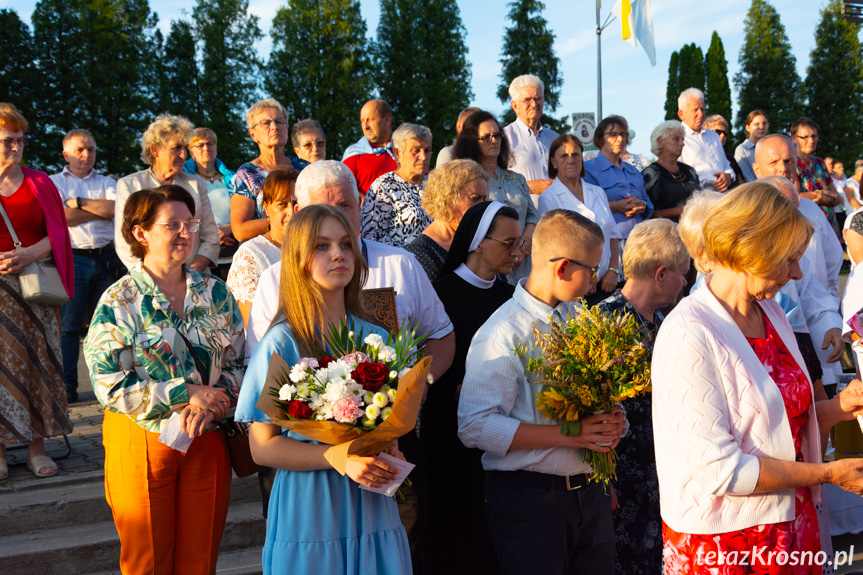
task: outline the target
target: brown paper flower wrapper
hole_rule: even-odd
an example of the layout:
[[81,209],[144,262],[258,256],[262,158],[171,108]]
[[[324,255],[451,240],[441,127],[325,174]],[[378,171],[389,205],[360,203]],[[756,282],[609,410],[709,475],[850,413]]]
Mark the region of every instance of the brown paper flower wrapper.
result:
[[277,396],[270,393],[271,388],[277,390],[288,381],[291,368],[278,354],[272,353],[265,386],[255,407],[271,418],[271,423],[283,427],[310,439],[333,446],[324,453],[325,458],[340,474],[345,475],[346,462],[349,455],[364,456],[375,455],[386,450],[393,441],[409,432],[415,427],[432,358],[428,355],[418,362],[409,372],[399,379],[397,396],[392,405],[393,410],[389,417],[373,430],[358,430],[345,424],[329,421],[283,419],[285,415],[282,409],[276,404]]

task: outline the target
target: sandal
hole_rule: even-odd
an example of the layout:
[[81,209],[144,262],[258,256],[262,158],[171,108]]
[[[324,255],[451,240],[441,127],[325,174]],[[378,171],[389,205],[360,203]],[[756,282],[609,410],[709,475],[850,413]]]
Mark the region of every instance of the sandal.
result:
[[[35,475],[40,478],[50,477],[56,475],[59,470],[55,462],[49,457],[45,455],[38,455],[27,460],[27,468]],[[47,467],[55,469],[51,472],[45,473],[41,473],[41,470]]]
[[0,460],[0,481],[4,480],[8,478],[8,465],[5,457]]

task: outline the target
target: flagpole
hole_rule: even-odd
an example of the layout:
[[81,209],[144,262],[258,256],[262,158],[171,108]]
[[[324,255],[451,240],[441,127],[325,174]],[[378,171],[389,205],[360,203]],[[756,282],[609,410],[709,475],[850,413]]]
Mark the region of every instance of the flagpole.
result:
[[601,57],[601,40],[602,28],[600,24],[600,18],[601,0],[596,0],[596,24],[597,46],[597,122],[601,121],[603,117],[602,112],[602,80]]

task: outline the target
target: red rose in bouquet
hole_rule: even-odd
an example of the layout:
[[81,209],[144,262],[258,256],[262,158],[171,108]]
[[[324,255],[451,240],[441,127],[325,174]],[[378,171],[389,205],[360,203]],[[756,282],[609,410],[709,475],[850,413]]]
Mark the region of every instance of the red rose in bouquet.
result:
[[289,415],[297,419],[310,419],[314,413],[312,408],[304,402],[297,400],[288,401],[287,409],[286,410]]
[[318,360],[318,364],[319,368],[326,368],[329,364],[330,362],[335,361],[335,359],[328,355],[326,355],[319,359]]
[[355,370],[351,372],[351,377],[361,385],[367,391],[375,392],[383,386],[388,381],[389,369],[383,364],[379,362],[364,362],[359,364]]

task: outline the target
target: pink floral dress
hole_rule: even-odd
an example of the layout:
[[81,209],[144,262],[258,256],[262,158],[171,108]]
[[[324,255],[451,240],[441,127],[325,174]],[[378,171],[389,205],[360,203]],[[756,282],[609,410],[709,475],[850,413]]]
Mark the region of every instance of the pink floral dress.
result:
[[[759,525],[736,531],[719,534],[688,534],[675,532],[663,522],[664,556],[667,575],[816,575],[821,573],[821,567],[808,560],[805,565],[792,565],[789,557],[800,556],[802,552],[812,552],[806,556],[813,556],[821,550],[816,510],[807,487],[795,489],[796,500],[795,519],[775,524]],[[750,345],[779,388],[783,398],[799,461],[803,436],[803,428],[807,422],[811,398],[810,384],[802,370],[784,344],[765,315],[766,338],[748,338]],[[752,554],[753,549],[764,549],[758,556]],[[720,550],[725,560],[720,564]]]

